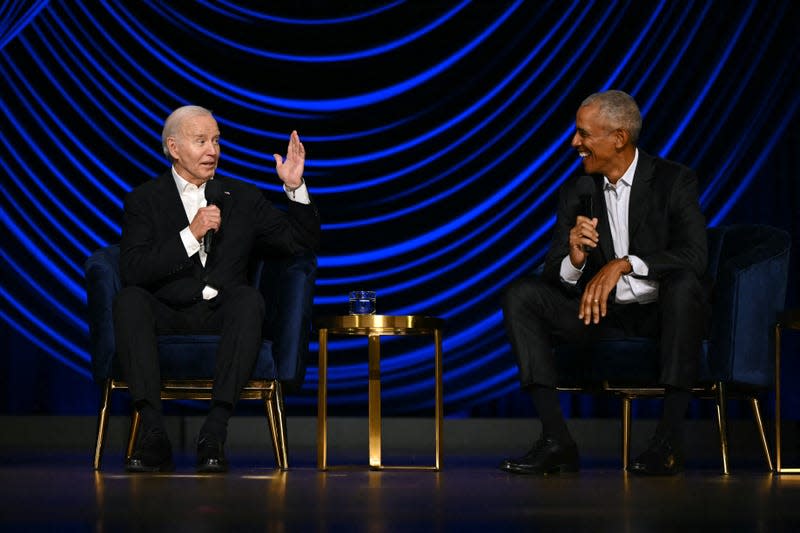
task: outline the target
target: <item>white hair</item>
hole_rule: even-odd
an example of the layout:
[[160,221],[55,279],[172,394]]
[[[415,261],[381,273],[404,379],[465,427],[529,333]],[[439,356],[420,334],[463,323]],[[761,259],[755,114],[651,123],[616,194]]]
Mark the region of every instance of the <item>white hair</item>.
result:
[[172,162],[173,160],[168,148],[167,141],[168,137],[175,137],[185,119],[197,116],[213,116],[211,111],[200,106],[192,105],[188,105],[177,108],[169,115],[165,121],[162,132],[162,149],[165,156]]
[[642,123],[641,114],[637,104],[632,96],[622,91],[616,90],[610,90],[593,94],[588,97],[582,102],[581,106],[586,106],[592,104],[597,104],[599,113],[613,130],[620,128],[628,131],[631,138],[631,144],[636,145],[641,131]]

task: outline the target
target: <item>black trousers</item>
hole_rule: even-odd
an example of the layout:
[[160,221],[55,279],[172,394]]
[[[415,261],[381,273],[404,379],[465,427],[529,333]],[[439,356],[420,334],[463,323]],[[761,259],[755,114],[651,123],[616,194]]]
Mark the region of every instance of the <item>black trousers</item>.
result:
[[124,287],[117,296],[113,311],[117,352],[135,404],[144,400],[156,408],[161,409],[160,391],[161,381],[157,343],[157,334],[220,334],[221,338],[216,358],[212,401],[235,405],[244,386],[251,376],[262,341],[262,329],[265,313],[265,304],[262,296],[256,288],[244,285],[226,289],[215,299],[208,301],[203,300],[187,308],[175,309],[155,298],[149,291],[136,287]]
[[707,330],[709,311],[705,292],[697,276],[690,272],[676,271],[659,281],[659,297],[657,302],[648,304],[623,304],[609,303],[607,314],[598,324],[585,325],[578,317],[580,296],[559,285],[531,277],[518,279],[505,290],[503,305],[504,321],[508,337],[519,367],[519,377],[523,389],[535,385],[554,387],[559,383],[552,346],[558,343],[588,344],[599,338],[642,337],[658,338],[660,346],[660,384],[689,389],[695,382],[703,338]]

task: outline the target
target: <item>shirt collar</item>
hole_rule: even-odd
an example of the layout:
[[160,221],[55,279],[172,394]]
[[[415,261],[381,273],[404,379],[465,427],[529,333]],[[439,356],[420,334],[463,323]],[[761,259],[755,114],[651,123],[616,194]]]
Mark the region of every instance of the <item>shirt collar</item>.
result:
[[198,187],[181,177],[177,172],[173,165],[171,168],[172,175],[180,194],[183,194],[188,192],[194,190],[204,191],[205,183]]
[[[631,188],[633,182],[638,161],[638,148],[636,148],[633,160],[625,172],[618,181],[617,186],[621,183]],[[606,176],[603,177],[604,185],[603,190],[610,188],[608,187],[614,188],[613,187]]]

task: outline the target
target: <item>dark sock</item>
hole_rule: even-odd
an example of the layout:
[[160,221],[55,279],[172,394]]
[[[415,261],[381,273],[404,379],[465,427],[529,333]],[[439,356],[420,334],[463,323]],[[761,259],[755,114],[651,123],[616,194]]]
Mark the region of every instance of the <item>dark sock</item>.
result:
[[684,422],[688,408],[692,395],[690,390],[673,387],[668,386],[665,391],[663,414],[656,431],[655,437],[658,439],[665,438],[669,438],[674,444],[678,444],[682,437]]
[[208,433],[214,435],[223,443],[226,438],[228,421],[232,413],[232,406],[226,403],[220,402],[214,402],[202,428],[199,433]]
[[161,411],[153,406],[145,400],[143,400],[135,404],[141,418],[141,428],[143,432],[145,432],[151,429],[156,428],[164,429],[163,417]]
[[534,405],[539,414],[542,425],[542,436],[552,438],[561,443],[570,444],[573,440],[566,425],[559,401],[558,394],[555,388],[534,385],[531,390],[531,393]]

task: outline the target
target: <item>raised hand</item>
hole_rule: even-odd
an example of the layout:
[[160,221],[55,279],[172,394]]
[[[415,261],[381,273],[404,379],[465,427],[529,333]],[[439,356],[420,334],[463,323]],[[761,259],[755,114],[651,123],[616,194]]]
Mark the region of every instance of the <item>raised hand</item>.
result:
[[296,131],[292,131],[285,160],[277,153],[273,154],[276,162],[276,170],[279,177],[288,189],[291,190],[299,188],[303,181],[303,177],[305,158],[305,150]]

